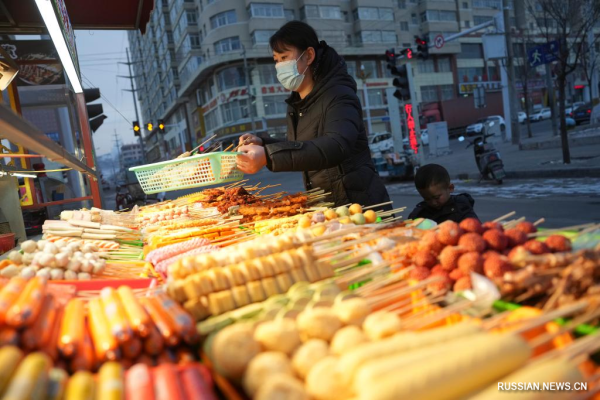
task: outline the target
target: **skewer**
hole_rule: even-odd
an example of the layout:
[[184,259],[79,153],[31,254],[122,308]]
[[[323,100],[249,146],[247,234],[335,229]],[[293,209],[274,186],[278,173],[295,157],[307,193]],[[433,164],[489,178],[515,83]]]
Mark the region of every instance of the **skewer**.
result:
[[362,207],[363,210],[366,210],[381,206],[392,204],[393,204],[393,201],[389,201],[387,202],[386,202],[369,206],[365,207]]
[[[534,328],[552,321],[558,318],[567,316],[578,312],[589,306],[589,303],[585,301],[581,301],[574,304],[542,314],[541,316],[527,321],[524,324],[513,331],[516,334],[521,334]],[[500,328],[506,328],[507,326],[511,326],[525,322],[522,320],[518,320],[514,321],[511,321],[505,324],[500,324]]]
[[530,346],[533,348],[537,347],[554,339],[570,331],[575,328],[579,325],[584,324],[595,319],[600,316],[600,309],[591,312],[580,316],[573,319],[559,329],[558,331],[544,334],[537,337],[530,342]]
[[539,219],[532,224],[537,227],[539,225],[545,222],[545,218],[541,218]]
[[193,153],[205,144],[209,142],[210,140],[214,139],[217,135],[215,134],[190,151],[189,152],[187,151],[183,153],[177,157],[175,158],[178,159],[188,157],[192,155],[192,153]]
[[229,146],[224,150],[222,151],[226,152],[230,150],[232,147],[233,149],[233,144],[232,144]]
[[493,220],[493,222],[499,222],[504,220],[516,214],[516,211],[512,211],[500,217]]
[[408,324],[411,330],[418,330],[435,323],[448,317],[454,314],[456,314],[471,307],[474,301],[469,301],[465,300],[454,304],[444,308],[440,308],[438,311],[434,311],[434,314],[424,318],[419,321],[415,321],[415,325]]
[[503,225],[503,227],[505,230],[513,228],[519,223],[524,221],[527,219],[524,217],[522,217],[511,221],[509,221]]
[[585,224],[575,225],[561,228],[553,229],[546,230],[529,234],[528,237],[533,237],[546,236],[550,234],[559,233],[563,231],[570,230],[577,230],[590,227],[595,225],[595,223],[587,223]]

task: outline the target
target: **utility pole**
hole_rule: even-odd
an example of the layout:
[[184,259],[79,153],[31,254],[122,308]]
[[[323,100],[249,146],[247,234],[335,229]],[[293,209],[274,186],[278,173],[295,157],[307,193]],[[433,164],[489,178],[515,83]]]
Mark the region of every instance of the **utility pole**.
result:
[[[138,110],[137,105],[137,101],[135,93],[136,91],[134,87],[134,78],[131,66],[134,64],[130,60],[128,48],[126,48],[127,63],[120,62],[120,64],[124,64],[128,66],[129,76],[117,76],[130,79],[131,89],[123,89],[126,91],[130,91],[132,92],[135,115],[136,121],[140,122]],[[139,140],[141,147],[142,160],[144,164],[146,162],[144,141],[143,140],[143,129],[140,129],[139,136]]]
[[254,115],[254,111],[252,105],[252,100],[253,96],[251,92],[250,79],[247,60],[246,50],[244,45],[242,45],[242,52],[244,64],[245,78],[246,82],[247,94],[248,97],[247,102],[248,110],[251,120],[252,134],[256,136],[256,129]]
[[506,63],[505,67],[507,68],[508,76],[508,88],[509,106],[510,120],[505,122],[510,123],[512,140],[512,144],[520,144],[520,128],[518,122],[517,113],[515,107],[516,100],[515,89],[514,55],[510,19],[509,0],[503,0],[503,8],[504,30],[507,53]]
[[115,128],[114,133],[114,138],[115,144],[117,148],[118,159],[119,165],[119,173],[121,173],[123,169],[121,153],[121,149],[119,137],[117,133],[117,131]]
[[362,80],[363,88],[363,95],[364,99],[367,118],[368,136],[373,134],[372,128],[372,124],[370,108],[367,85],[366,80],[370,77],[364,71],[364,66],[365,65],[361,64],[361,74],[360,79]]

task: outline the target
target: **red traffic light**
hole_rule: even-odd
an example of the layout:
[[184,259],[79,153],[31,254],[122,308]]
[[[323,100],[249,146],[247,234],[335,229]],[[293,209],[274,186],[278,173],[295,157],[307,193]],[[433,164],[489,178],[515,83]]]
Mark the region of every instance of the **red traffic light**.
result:
[[411,49],[407,49],[406,55],[408,59],[412,59],[413,57],[412,51]]

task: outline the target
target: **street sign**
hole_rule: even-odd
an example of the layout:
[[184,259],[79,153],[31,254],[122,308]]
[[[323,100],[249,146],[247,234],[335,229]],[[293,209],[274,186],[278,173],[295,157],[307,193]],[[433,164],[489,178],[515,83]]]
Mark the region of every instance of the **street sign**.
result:
[[434,40],[434,45],[437,49],[441,49],[444,45],[445,44],[445,40],[443,36],[441,35],[437,35]]
[[557,53],[559,50],[559,41],[553,41],[548,43],[528,49],[528,61],[531,67],[535,67],[540,65],[547,64],[553,62],[557,60]]

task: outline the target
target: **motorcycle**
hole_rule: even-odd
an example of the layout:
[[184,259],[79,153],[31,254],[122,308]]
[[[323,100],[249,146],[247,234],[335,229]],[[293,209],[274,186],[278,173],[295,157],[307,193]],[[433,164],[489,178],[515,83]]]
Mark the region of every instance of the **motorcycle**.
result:
[[[466,148],[473,146],[474,150],[475,160],[480,173],[480,183],[482,179],[489,180],[495,180],[498,184],[502,184],[506,174],[500,154],[493,144],[487,142],[487,138],[494,136],[493,134],[487,134],[487,127],[482,130],[480,135],[471,140],[465,139],[464,135],[458,138],[460,142],[467,140],[469,143]],[[495,122],[491,122],[489,126],[492,127]]]

